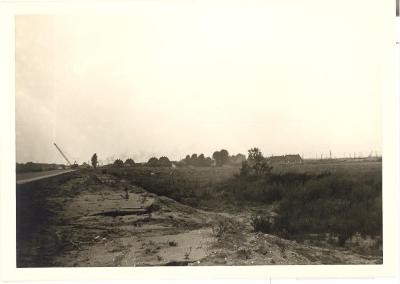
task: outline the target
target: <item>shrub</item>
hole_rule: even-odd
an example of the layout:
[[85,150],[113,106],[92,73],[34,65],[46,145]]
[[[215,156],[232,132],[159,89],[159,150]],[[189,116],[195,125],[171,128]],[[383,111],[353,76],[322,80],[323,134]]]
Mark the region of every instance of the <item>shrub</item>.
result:
[[255,232],[270,233],[272,232],[273,226],[272,222],[270,221],[270,217],[260,215],[256,215],[251,217],[251,224]]
[[231,220],[226,218],[222,218],[218,220],[217,219],[216,225],[215,223],[212,227],[212,232],[213,236],[219,239],[223,238],[228,234],[234,232],[235,232],[235,228],[238,226]]
[[258,148],[255,147],[248,150],[248,161],[250,165],[251,168],[256,176],[260,176],[271,173],[272,168],[264,157],[262,153]]
[[279,206],[278,212],[280,217],[277,223],[279,230],[289,235],[315,233],[329,233],[338,237],[338,245],[344,245],[347,239],[357,233],[365,235],[378,236],[382,234],[382,228],[381,187],[371,185],[367,179],[337,173],[315,180],[311,180],[303,186],[295,186],[286,191]]
[[[195,168],[183,167],[174,169],[162,168],[155,169],[147,167],[136,167],[129,169],[127,178],[122,175],[123,171],[118,168],[109,169],[110,173],[128,179],[131,183],[142,187],[151,192],[170,197],[185,204],[200,207],[205,206],[214,210],[220,210],[225,206],[244,206],[254,203],[262,206],[273,204],[278,215],[271,224],[266,216],[252,218],[252,225],[255,230],[267,232],[271,231],[287,238],[295,238],[309,234],[324,234],[328,233],[336,240],[340,239],[340,244],[345,244],[346,240],[357,232],[364,236],[382,236],[382,174],[379,167],[344,165],[338,170],[329,164],[329,173],[320,164],[316,170],[305,164],[278,173],[274,172],[263,176],[240,174],[238,168],[229,167]],[[221,236],[226,228],[222,224],[214,227],[214,233]],[[304,168],[310,171],[301,172]]]

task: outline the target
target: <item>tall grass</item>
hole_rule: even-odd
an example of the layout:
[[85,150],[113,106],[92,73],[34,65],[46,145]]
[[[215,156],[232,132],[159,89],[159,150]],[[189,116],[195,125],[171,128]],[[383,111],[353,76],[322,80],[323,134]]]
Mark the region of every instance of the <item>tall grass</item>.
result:
[[168,168],[159,168],[140,166],[127,169],[109,168],[107,172],[121,178],[129,180],[133,184],[140,186],[151,192],[172,198],[178,201],[191,206],[207,208],[212,207],[225,198],[222,197],[223,193],[217,190],[219,184],[224,183],[230,179],[239,172],[239,167],[190,167]]
[[192,168],[184,167],[175,169],[138,167],[127,169],[110,169],[109,172],[116,175],[159,195],[164,195],[191,206],[221,210],[226,206],[236,207],[251,204],[267,205],[276,204],[278,215],[273,225],[265,225],[262,216],[253,220],[256,230],[269,226],[267,230],[281,235],[288,238],[303,234],[317,233],[337,236],[341,245],[354,234],[359,233],[363,235],[382,236],[382,180],[381,163],[343,163],[341,164],[324,164],[284,165],[275,167],[271,173],[263,176],[245,176],[239,175],[239,168],[232,167],[210,168]]

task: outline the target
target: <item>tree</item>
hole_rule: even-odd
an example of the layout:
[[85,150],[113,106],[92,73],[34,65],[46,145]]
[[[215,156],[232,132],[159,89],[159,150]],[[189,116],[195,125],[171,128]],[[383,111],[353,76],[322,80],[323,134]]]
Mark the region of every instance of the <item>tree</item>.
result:
[[114,162],[114,166],[119,167],[123,167],[123,163],[124,164],[122,160],[120,159],[116,159]]
[[158,159],[155,157],[151,157],[148,161],[147,163],[148,165],[153,167],[158,166]]
[[228,162],[229,158],[229,152],[227,150],[223,149],[220,152],[222,165],[226,164]]
[[205,157],[205,155],[203,154],[198,155],[195,153],[191,155],[187,155],[182,161],[183,161],[185,165],[189,166],[204,167],[209,167],[213,165],[214,161],[209,157]]
[[93,168],[96,168],[98,164],[98,158],[96,153],[95,152],[91,158],[91,161]]
[[170,167],[172,166],[172,162],[170,161],[168,157],[164,156],[162,158],[161,156],[159,160],[158,161],[158,165],[162,167]]
[[209,167],[213,166],[214,162],[210,157],[207,157],[205,161],[205,165],[208,167]]
[[190,160],[190,165],[195,166],[197,165],[197,161],[198,157],[196,153],[195,153],[191,155]]
[[216,166],[220,166],[220,159],[221,161],[220,156],[220,151],[215,151],[212,156],[212,157],[216,162]]
[[223,149],[220,151],[215,151],[212,156],[213,158],[216,162],[216,166],[221,166],[225,164],[226,164],[229,159],[229,154],[227,150]]
[[126,158],[125,165],[130,167],[135,165],[135,163],[133,159],[129,158],[127,160]]
[[197,159],[197,161],[196,165],[201,167],[206,166],[205,164],[206,160],[204,154],[200,154]]
[[256,163],[261,161],[264,160],[264,157],[261,151],[256,147],[255,147],[248,150],[248,161],[251,163]]
[[240,154],[230,156],[229,159],[229,163],[233,165],[238,165],[242,164],[242,162],[246,160],[246,156],[242,154],[238,153]]
[[258,148],[255,147],[248,150],[248,160],[249,164],[254,171],[257,176],[260,176],[264,174],[269,173],[272,169],[272,168],[264,157],[262,153]]
[[186,165],[190,165],[191,163],[191,159],[190,155],[187,155],[184,160]]

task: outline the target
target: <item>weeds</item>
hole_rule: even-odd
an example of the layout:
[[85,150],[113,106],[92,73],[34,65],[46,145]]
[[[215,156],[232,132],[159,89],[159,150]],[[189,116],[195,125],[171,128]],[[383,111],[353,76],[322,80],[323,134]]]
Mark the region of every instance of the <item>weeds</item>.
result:
[[[276,166],[272,171],[260,176],[241,173],[239,167],[197,168],[184,167],[176,168],[172,180],[169,168],[157,168],[159,174],[151,175],[155,168],[141,167],[134,167],[128,170],[126,177],[131,183],[142,187],[151,192],[169,197],[190,206],[216,210],[220,210],[225,206],[244,207],[250,204],[268,205],[276,204],[278,216],[272,223],[267,216],[253,216],[251,221],[254,231],[266,233],[274,232],[286,238],[309,234],[324,234],[328,233],[335,237],[339,245],[344,245],[347,239],[356,233],[372,236],[382,236],[382,179],[381,164],[377,163],[343,163],[341,164],[318,164],[284,165]],[[213,235],[218,238],[223,238],[229,230],[230,225],[223,221],[219,221],[212,227]],[[117,176],[122,176],[122,169],[112,168],[108,172]]]
[[253,228],[254,231],[257,232],[267,233],[268,234],[272,232],[273,225],[269,217],[257,215],[251,217],[251,224]]
[[223,238],[225,237],[227,233],[232,232],[234,229],[234,227],[230,220],[226,219],[221,219],[217,221],[217,223],[212,226],[212,232],[213,236],[219,239]]
[[192,247],[190,247],[185,253],[184,255],[186,260],[188,260],[192,250]]

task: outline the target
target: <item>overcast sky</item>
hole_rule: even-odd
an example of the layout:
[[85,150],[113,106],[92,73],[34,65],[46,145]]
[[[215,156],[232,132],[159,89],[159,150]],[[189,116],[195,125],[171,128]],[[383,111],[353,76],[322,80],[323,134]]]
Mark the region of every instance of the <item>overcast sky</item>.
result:
[[179,159],[190,153],[203,153],[210,156],[214,150],[225,148],[231,153],[246,153],[250,147],[259,146],[265,155],[297,153],[311,158],[331,150],[337,156],[357,152],[365,155],[373,151],[381,152],[381,67],[383,22],[366,4],[363,12],[350,5],[334,6],[334,1],[253,1],[235,5],[200,5],[194,1],[163,3],[139,4],[128,14],[100,15],[16,16],[16,117],[17,161],[65,162],[52,144],[57,143],[72,161],[87,162],[95,151],[101,160],[131,157],[138,161],[146,160],[150,157],[165,155],[173,159]]

